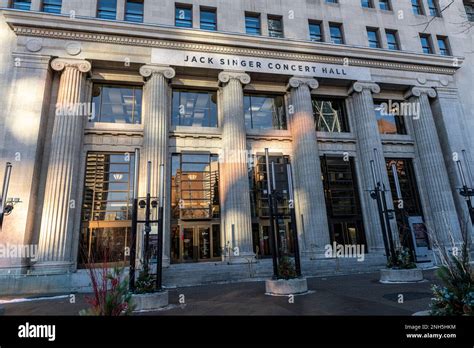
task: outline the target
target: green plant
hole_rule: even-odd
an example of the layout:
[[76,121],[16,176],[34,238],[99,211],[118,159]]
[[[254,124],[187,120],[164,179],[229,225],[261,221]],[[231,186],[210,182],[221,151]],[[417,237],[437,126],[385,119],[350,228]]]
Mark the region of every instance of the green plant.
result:
[[297,276],[294,263],[293,262],[289,257],[285,256],[281,258],[280,257],[278,268],[278,278],[287,280],[297,278]]
[[135,291],[133,291],[137,294],[144,294],[151,293],[155,292],[156,281],[156,277],[149,273],[149,267],[145,265],[143,270],[140,273],[135,285]]
[[416,268],[416,265],[413,259],[411,251],[407,248],[401,248],[396,251],[395,260],[394,262],[390,261],[387,265],[388,268],[403,269],[411,269]]

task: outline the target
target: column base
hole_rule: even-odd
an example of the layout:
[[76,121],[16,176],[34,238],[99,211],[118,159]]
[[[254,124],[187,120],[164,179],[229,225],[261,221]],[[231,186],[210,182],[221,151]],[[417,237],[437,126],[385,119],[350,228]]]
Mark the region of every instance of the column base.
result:
[[224,256],[224,260],[222,260],[228,264],[244,264],[255,263],[257,260],[254,253],[242,253],[238,256]]
[[300,256],[301,260],[308,261],[316,260],[329,259],[333,257],[328,258],[325,253],[325,249],[323,248],[318,248],[318,249],[311,251],[302,251],[300,254]]
[[46,275],[65,274],[73,272],[76,268],[76,264],[74,262],[66,261],[40,261],[32,265],[31,272],[30,274],[35,275]]

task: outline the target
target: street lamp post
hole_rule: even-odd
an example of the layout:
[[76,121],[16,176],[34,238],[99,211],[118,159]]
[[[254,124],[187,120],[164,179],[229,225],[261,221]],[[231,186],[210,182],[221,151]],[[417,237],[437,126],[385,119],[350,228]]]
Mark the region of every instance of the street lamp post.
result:
[[273,267],[273,279],[278,279],[278,249],[276,243],[275,228],[274,224],[273,207],[272,186],[270,178],[269,150],[266,147],[265,152],[266,167],[267,179],[267,194],[269,203],[270,233],[270,243],[272,255]]
[[6,165],[5,171],[2,189],[0,200],[0,229],[2,228],[3,220],[7,206],[7,199],[8,191],[10,180],[12,168],[12,164],[8,161]]
[[459,190],[460,194],[464,197],[466,202],[471,220],[474,225],[474,209],[472,204],[471,197],[474,197],[474,189],[468,186],[472,183],[472,179],[469,166],[469,162],[468,162],[465,149],[462,151],[463,155],[466,165],[467,179],[461,162],[459,159],[456,163],[460,175],[462,186]]
[[295,258],[295,267],[298,278],[301,276],[301,267],[299,247],[299,243],[296,222],[296,216],[294,202],[295,202],[294,198],[293,181],[292,169],[290,164],[287,164],[287,173],[289,193],[289,205],[291,220],[291,226]]
[[134,185],[132,203],[132,219],[131,234],[130,257],[129,285],[130,291],[134,292],[135,288],[135,280],[136,258],[136,240],[137,236],[138,204],[138,186],[139,164],[139,149],[135,149],[135,156],[134,179]]

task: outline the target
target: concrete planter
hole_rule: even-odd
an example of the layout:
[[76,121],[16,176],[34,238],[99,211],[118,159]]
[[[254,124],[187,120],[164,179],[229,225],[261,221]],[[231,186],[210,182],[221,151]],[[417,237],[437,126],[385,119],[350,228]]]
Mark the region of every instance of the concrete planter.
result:
[[285,280],[281,279],[277,280],[266,280],[266,294],[271,295],[287,296],[290,295],[303,294],[308,292],[307,279],[305,278],[297,278],[295,279]]
[[402,283],[419,282],[423,280],[423,274],[422,270],[418,268],[410,269],[391,269],[388,268],[380,270],[380,283]]
[[135,305],[135,312],[142,311],[148,311],[157,310],[164,307],[168,306],[169,302],[169,298],[168,291],[162,291],[154,293],[146,294],[133,294],[132,297],[133,304]]

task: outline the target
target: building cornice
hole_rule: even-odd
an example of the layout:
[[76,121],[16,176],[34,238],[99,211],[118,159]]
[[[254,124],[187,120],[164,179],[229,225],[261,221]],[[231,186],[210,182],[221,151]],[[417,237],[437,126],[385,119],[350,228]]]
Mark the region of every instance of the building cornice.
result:
[[395,51],[354,46],[286,39],[278,39],[263,37],[257,37],[235,33],[210,32],[199,30],[178,28],[165,26],[100,20],[91,18],[78,18],[72,19],[68,17],[41,13],[17,11],[4,9],[0,12],[15,33],[20,36],[48,38],[73,41],[81,41],[136,46],[174,49],[213,53],[229,54],[278,59],[282,59],[331,64],[346,64],[363,67],[453,75],[460,67],[464,61],[464,57],[448,57],[436,55],[428,55],[402,51]]

